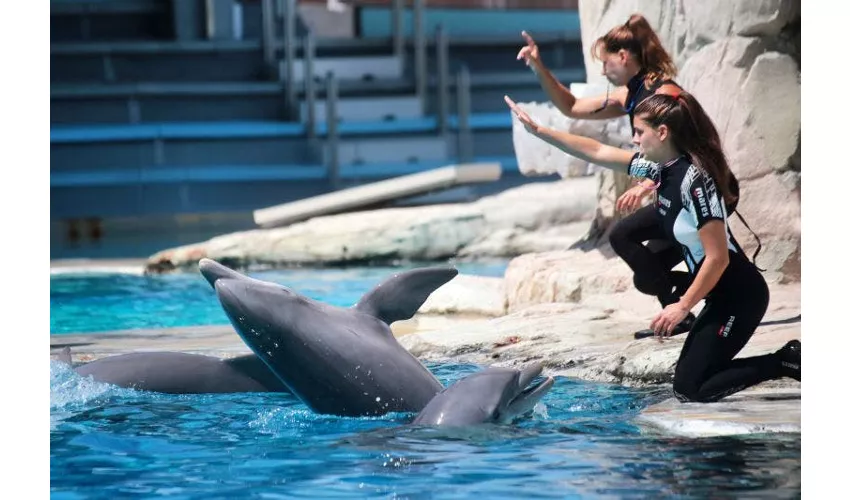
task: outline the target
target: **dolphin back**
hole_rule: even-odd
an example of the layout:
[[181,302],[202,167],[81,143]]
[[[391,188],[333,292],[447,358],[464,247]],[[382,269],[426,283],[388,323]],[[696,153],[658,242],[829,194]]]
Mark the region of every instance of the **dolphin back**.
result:
[[430,267],[415,269],[396,274],[382,282],[362,296],[361,300],[354,306],[355,309],[380,319],[389,325],[394,322],[411,318],[434,291],[452,279],[458,274],[458,269],[451,267]]

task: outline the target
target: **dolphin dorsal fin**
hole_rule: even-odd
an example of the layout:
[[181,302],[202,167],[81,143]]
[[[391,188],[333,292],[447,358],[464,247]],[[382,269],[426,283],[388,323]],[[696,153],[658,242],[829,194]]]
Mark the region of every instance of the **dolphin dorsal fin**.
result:
[[359,311],[377,317],[389,325],[396,321],[403,320],[411,318],[434,291],[452,279],[458,274],[458,269],[451,267],[429,267],[410,270],[396,274],[382,282],[361,297],[360,301],[352,307]]

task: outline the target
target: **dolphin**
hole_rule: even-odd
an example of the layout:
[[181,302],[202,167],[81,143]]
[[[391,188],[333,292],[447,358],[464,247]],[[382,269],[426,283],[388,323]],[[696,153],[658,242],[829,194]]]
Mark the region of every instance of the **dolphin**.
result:
[[542,372],[542,366],[537,363],[521,370],[502,367],[490,367],[459,380],[433,398],[413,421],[411,425],[432,426],[463,426],[487,423],[508,423],[530,412],[538,401],[549,391],[554,383],[554,378],[550,376],[537,383],[531,384]]
[[[227,359],[210,356],[178,352],[157,351],[153,352],[135,352],[106,357],[74,367],[72,360],[70,348],[66,347],[57,355],[57,360],[72,367],[76,373],[83,377],[90,377],[96,381],[131,389],[173,394],[231,393],[244,392],[290,392],[287,386],[253,353]],[[226,274],[227,268],[220,265],[220,269],[208,269],[204,277],[212,284],[219,275],[213,275],[216,271]]]
[[209,259],[199,261],[199,270],[214,287],[223,309],[237,332],[252,351],[314,412],[344,416],[380,415],[391,412],[420,412],[444,387],[421,362],[397,342],[389,327],[393,321],[411,318],[432,292],[456,276],[458,269],[441,267],[421,268],[395,274],[364,294],[354,307],[346,308],[334,306],[310,299],[282,285],[245,276]]
[[[83,377],[90,377],[96,381],[111,384],[125,388],[172,394],[229,393],[246,392],[289,392],[288,388],[254,355],[241,356],[228,359],[178,352],[137,352],[105,357],[73,368],[76,373]],[[58,361],[73,366],[70,350],[67,346],[58,357]]]

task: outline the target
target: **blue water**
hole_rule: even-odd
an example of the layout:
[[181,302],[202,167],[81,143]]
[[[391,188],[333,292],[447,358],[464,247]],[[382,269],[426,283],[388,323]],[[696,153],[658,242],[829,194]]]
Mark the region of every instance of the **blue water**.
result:
[[[641,429],[634,418],[643,408],[669,396],[669,388],[637,389],[559,378],[531,416],[510,425],[489,425],[453,431],[408,427],[412,414],[393,414],[378,418],[347,418],[317,415],[289,394],[165,395],[122,389],[81,378],[65,366],[51,360],[51,497],[58,499],[170,498],[175,499],[266,498],[685,498],[725,497],[800,498],[801,442],[800,434],[692,439],[659,436]],[[52,328],[66,331],[127,328],[131,325],[196,325],[219,307],[207,284],[196,275],[145,277],[112,276],[54,277],[51,282]],[[309,271],[269,271],[252,274],[283,283],[323,300],[347,306],[396,268]],[[461,364],[428,364],[437,377],[447,385],[480,368]],[[497,265],[488,270],[495,276],[504,271]],[[163,308],[178,303],[164,319]],[[99,314],[85,313],[97,303]]]
[[[212,289],[198,272],[158,276],[144,276],[113,274],[67,274],[50,276],[51,334],[104,332],[117,330],[225,324],[229,323]],[[396,272],[425,265],[409,264],[402,267],[380,267],[308,270],[300,269],[248,272],[249,276],[286,285],[311,298],[344,307],[352,306],[367,291]],[[507,261],[455,264],[461,273],[485,276],[503,276]]]
[[[293,397],[285,394],[161,395],[114,388],[82,379],[57,362],[51,362],[51,498],[281,498],[585,498],[742,496],[753,492],[774,498],[793,498],[800,495],[800,436],[688,439],[644,436],[631,421],[641,408],[667,395],[665,390],[637,390],[559,378],[531,417],[512,425],[497,425],[454,431],[407,427],[410,415],[395,414],[378,418],[346,418],[315,415]],[[466,365],[428,365],[445,385],[478,368]]]

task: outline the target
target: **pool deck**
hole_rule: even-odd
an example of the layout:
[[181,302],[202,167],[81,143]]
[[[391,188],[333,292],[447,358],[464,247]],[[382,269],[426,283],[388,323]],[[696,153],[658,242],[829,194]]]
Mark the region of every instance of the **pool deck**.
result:
[[143,275],[146,259],[63,259],[51,260],[50,267],[51,275],[60,274],[89,273],[116,273],[138,275]]

